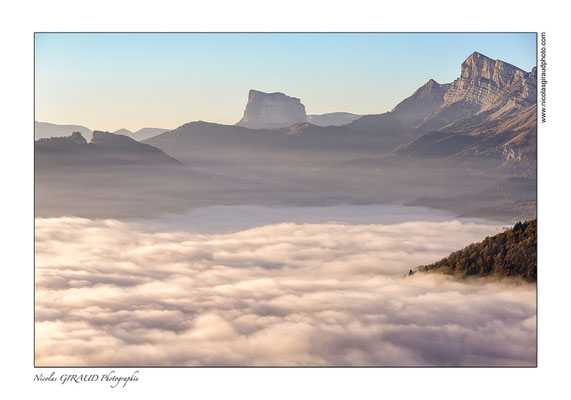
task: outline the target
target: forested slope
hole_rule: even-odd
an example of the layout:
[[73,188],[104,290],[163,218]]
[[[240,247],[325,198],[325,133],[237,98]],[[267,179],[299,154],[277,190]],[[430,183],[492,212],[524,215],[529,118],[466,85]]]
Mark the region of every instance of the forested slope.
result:
[[456,275],[463,277],[472,275],[487,276],[517,276],[529,281],[535,282],[537,278],[537,220],[535,219],[523,223],[519,222],[512,228],[494,236],[488,237],[481,242],[471,244],[463,249],[455,252],[435,263],[418,267],[415,271],[430,271]]

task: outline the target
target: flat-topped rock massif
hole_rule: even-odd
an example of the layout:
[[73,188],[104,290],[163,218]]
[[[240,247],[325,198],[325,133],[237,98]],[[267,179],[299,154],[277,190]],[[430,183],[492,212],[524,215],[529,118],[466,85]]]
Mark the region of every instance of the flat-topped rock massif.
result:
[[363,116],[345,112],[334,112],[323,114],[307,115],[304,104],[297,98],[288,96],[282,92],[268,93],[255,90],[250,90],[246,107],[244,113],[244,117],[235,125],[252,129],[273,129],[286,128],[298,124],[308,122],[314,125],[323,127],[347,125]]
[[288,96],[280,92],[272,93],[266,93],[255,90],[250,90],[246,107],[243,117],[236,125],[254,129],[270,128],[271,129],[288,127],[298,123],[308,122],[305,107],[298,98]]

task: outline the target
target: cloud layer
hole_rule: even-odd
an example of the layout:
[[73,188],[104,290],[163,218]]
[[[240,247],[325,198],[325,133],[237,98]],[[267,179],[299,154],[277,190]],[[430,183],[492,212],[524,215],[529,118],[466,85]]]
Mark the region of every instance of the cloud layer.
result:
[[535,365],[535,285],[506,281],[459,282],[437,275],[402,276],[410,267],[433,261],[496,232],[492,226],[452,222],[411,222],[387,225],[305,224],[286,223],[255,228],[229,234],[195,234],[184,232],[140,232],[134,225],[114,220],[95,221],[76,218],[36,219],[36,365],[90,366],[285,365]]

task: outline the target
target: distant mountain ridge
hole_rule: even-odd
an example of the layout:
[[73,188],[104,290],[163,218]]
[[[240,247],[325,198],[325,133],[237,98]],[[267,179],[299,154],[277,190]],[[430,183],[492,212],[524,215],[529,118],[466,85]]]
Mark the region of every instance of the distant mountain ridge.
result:
[[34,139],[36,140],[44,138],[70,136],[74,132],[80,132],[84,138],[91,141],[92,135],[92,130],[86,127],[78,125],[61,125],[44,122],[35,121],[34,128]]
[[318,115],[307,115],[307,122],[311,123],[311,124],[324,127],[329,126],[339,126],[346,125],[362,117],[362,115],[358,115],[346,112],[334,112]]
[[[281,128],[263,128],[264,123],[275,114],[280,114],[284,125],[317,117],[308,118],[300,100],[278,92],[269,94],[251,89],[244,117],[235,127],[196,121],[144,141],[178,158],[200,158],[214,150],[228,154],[248,154],[253,159],[292,150],[298,154],[311,153],[315,159],[327,158],[326,152],[336,152],[342,161],[362,157],[379,157],[391,153],[396,156],[437,157],[490,157],[517,167],[524,155],[529,159],[534,157],[535,122],[532,108],[536,101],[536,69],[527,72],[500,60],[493,60],[475,51],[462,64],[459,78],[450,83],[440,84],[432,79],[394,107],[390,112],[376,115],[365,115],[345,125],[337,126],[317,126],[308,121]],[[501,130],[501,137],[494,133],[496,128]],[[533,169],[532,161],[526,168]]]
[[[74,132],[80,132],[84,138],[89,142],[92,138],[93,131],[85,126],[75,125],[61,125],[44,122],[35,121],[35,127],[34,138],[35,140],[54,137],[68,137]],[[136,132],[132,132],[124,128],[118,130],[113,133],[130,137],[138,141],[140,141],[165,132],[170,129],[154,128],[147,128],[149,127],[140,129]]]
[[135,140],[140,141],[144,140],[149,138],[163,133],[169,131],[169,129],[157,128],[152,128],[146,127],[133,132],[127,129],[123,128],[113,132],[115,134],[127,136]]
[[[461,64],[459,77],[452,82],[442,84],[430,79],[391,110],[382,114],[357,116],[345,112],[306,116],[302,101],[279,92],[269,94],[251,90],[244,117],[237,125],[225,125],[200,121],[191,122],[141,141],[196,170],[226,184],[237,184],[239,188],[226,201],[274,201],[298,204],[353,202],[360,204],[394,202],[445,209],[463,215],[509,220],[535,218],[535,185],[537,134],[536,102],[537,70],[527,72],[500,60],[492,60],[475,51]],[[76,143],[68,139],[76,147],[97,145]],[[51,155],[51,162],[58,163],[57,156]],[[280,127],[273,126],[277,117]]]
[[[440,84],[432,79],[394,107],[391,111],[382,114],[361,116],[342,112],[308,116],[300,99],[288,96],[281,92],[267,93],[250,89],[244,116],[235,126],[258,130],[274,130],[277,135],[296,136],[287,140],[274,140],[253,134],[236,144],[239,148],[252,146],[256,148],[277,145],[296,148],[327,148],[347,146],[351,148],[362,147],[363,155],[384,154],[393,151],[397,155],[408,155],[430,157],[488,155],[518,161],[521,154],[533,155],[533,118],[531,108],[536,102],[536,69],[526,72],[504,61],[491,59],[475,51],[461,65],[460,77],[450,83]],[[114,132],[142,141],[162,135],[169,130],[156,128],[144,128],[134,133],[125,129]],[[227,134],[247,135],[247,131],[229,129],[220,124],[212,124],[207,130],[219,130],[216,136]],[[491,147],[491,125],[501,126],[505,141]],[[193,135],[200,136],[198,126],[193,124]],[[162,139],[156,138],[152,144],[160,148]],[[89,140],[90,131],[77,129]],[[522,122],[520,114],[529,113],[529,118]],[[181,138],[182,125],[175,136]],[[235,142],[228,136],[227,142]],[[252,144],[250,138],[259,143]]]
[[158,149],[125,136],[101,131],[94,131],[92,140],[88,143],[78,131],[66,137],[40,139],[34,142],[35,184],[35,208],[36,216],[50,217],[71,215],[88,218],[113,218],[153,216],[169,212],[181,212],[189,208],[207,204],[223,188],[204,174],[187,167]]
[[73,165],[86,166],[108,167],[114,165],[161,165],[182,166],[180,162],[167,155],[161,150],[147,144],[140,143],[126,136],[100,131],[94,131],[90,143],[85,139],[80,132],[73,132],[70,136],[38,139],[35,143],[35,158],[36,168],[43,169],[53,167],[60,168]]

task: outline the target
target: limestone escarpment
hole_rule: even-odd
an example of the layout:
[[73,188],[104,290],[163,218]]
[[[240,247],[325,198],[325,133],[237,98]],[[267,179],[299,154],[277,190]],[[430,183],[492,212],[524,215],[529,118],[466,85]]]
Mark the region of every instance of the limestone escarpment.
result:
[[298,98],[288,96],[280,92],[272,93],[266,93],[255,90],[250,90],[246,107],[243,117],[236,125],[254,129],[271,129],[288,127],[298,123],[307,122],[305,107]]
[[431,130],[443,128],[448,125],[466,119],[477,118],[479,123],[500,118],[511,117],[536,103],[536,69],[526,72],[512,65],[500,60],[493,60],[475,51],[462,63],[460,77],[450,83],[442,97],[442,103],[433,111],[427,114],[415,129],[417,133],[427,132]]
[[493,60],[479,53],[473,52],[462,64],[460,77],[451,83],[450,87],[444,96],[444,105],[449,105],[460,100],[479,106],[484,109],[490,106],[502,98],[507,92],[513,92],[512,88],[519,87],[523,87],[522,92],[517,94],[515,100],[523,101],[531,97],[535,98],[535,92],[533,88],[534,72],[528,73],[512,65],[500,60]]

